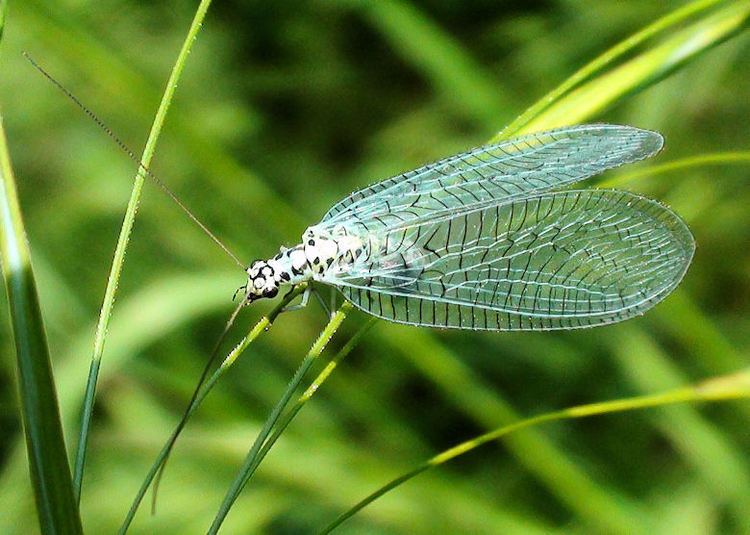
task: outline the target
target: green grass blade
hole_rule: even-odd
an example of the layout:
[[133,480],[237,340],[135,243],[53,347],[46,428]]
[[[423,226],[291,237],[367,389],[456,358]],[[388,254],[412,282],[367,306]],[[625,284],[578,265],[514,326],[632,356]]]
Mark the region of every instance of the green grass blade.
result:
[[[504,447],[559,501],[598,531],[627,534],[646,533],[644,512],[624,494],[615,492],[602,481],[590,473],[551,438],[538,429],[527,429],[504,440]],[[383,346],[409,362],[468,418],[488,430],[518,421],[521,417],[513,405],[479,375],[456,353],[432,337],[424,329],[411,332],[392,333]]]
[[284,392],[270,413],[252,446],[241,468],[226,495],[208,532],[213,535],[217,533],[229,512],[245,485],[249,481],[258,465],[257,461],[263,444],[270,434],[300,383],[309,369],[325,348],[332,337],[353,308],[351,303],[345,301],[339,309],[332,317],[310,349],[295,373]]
[[720,0],[696,0],[668,14],[614,46],[577,71],[556,88],[549,92],[502,130],[495,139],[508,138],[512,136],[566,94],[581,84],[590,79],[609,65],[619,59],[642,43],[655,36],[716,5]]
[[[744,533],[750,531],[750,511],[746,506],[750,501],[750,466],[746,461],[746,455],[741,446],[735,444],[693,407],[682,405],[659,408],[649,415],[658,425],[665,437],[673,443],[675,449],[693,468],[696,474],[720,501],[726,504],[729,514]],[[638,393],[649,394],[667,390],[689,383],[687,376],[648,335],[633,327],[624,326],[614,334],[617,348],[614,353],[615,359]],[[747,404],[743,400],[732,405]]]
[[285,296],[267,315],[262,317],[249,332],[230,352],[216,371],[203,384],[185,411],[183,419],[174,430],[160,451],[143,481],[119,530],[120,535],[127,532],[148,489],[164,465],[186,422],[194,413],[218,381],[237,359],[260,335],[269,330],[278,316],[286,306],[306,289],[306,284],[300,284]]
[[[151,79],[131,63],[116,55],[102,42],[92,38],[86,26],[69,18],[69,11],[57,4],[53,5],[43,0],[27,0],[20,15],[23,24],[30,28],[37,28],[36,39],[52,49],[69,64],[73,65],[87,76],[99,80],[108,92],[116,92],[124,86],[129,89],[118,94],[117,107],[126,109],[138,115],[152,112],[145,105],[160,97],[153,89]],[[230,201],[252,190],[255,208],[246,214],[247,221],[263,228],[269,245],[275,245],[306,222],[298,207],[293,207],[267,182],[248,168],[215,139],[206,136],[188,112],[170,117],[174,138],[191,157],[195,171],[203,176],[208,187],[215,189],[219,199],[223,198],[229,211],[231,205]],[[108,66],[106,76],[102,75],[101,68],[103,64]],[[234,181],[227,181],[224,177],[236,177]]]
[[[107,333],[126,251],[134,223],[144,181],[144,176],[140,168],[136,175],[116,247],[95,335],[94,346],[82,412],[82,418],[74,474],[74,491],[77,499],[80,500],[81,488],[92,414],[95,399],[96,385]],[[141,162],[146,168],[150,165],[163,124],[188,56],[212,0],[202,0],[198,8],[171,73],[158,109],[142,155]]]
[[534,119],[529,121],[515,133],[535,132],[583,121],[614,105],[625,97],[641,91],[653,85],[714,47],[733,37],[746,28],[750,19],[750,2],[744,0],[729,5],[709,15],[618,67],[597,77],[561,98]]
[[745,369],[735,374],[717,377],[694,386],[678,388],[655,394],[577,406],[536,416],[503,426],[457,445],[433,457],[414,469],[393,480],[368,496],[338,517],[319,533],[326,534],[332,531],[346,520],[383,495],[423,472],[452,460],[485,444],[503,437],[516,431],[536,426],[543,423],[572,419],[685,403],[720,401],[750,397],[750,369]]
[[254,472],[263,460],[267,454],[299,412],[318,390],[345,357],[354,349],[361,339],[378,321],[376,317],[371,317],[364,323],[335,356],[331,358],[324,368],[299,397],[295,403],[281,418],[273,430],[273,434],[264,443],[253,464],[250,469],[250,473]]
[[29,249],[19,203],[5,135],[0,115],[0,175],[2,182],[0,193],[0,252],[15,345],[21,417],[25,434],[30,472],[41,531],[45,533],[82,533],[81,521],[73,490],[56,391],[52,371],[48,346],[33,273]]

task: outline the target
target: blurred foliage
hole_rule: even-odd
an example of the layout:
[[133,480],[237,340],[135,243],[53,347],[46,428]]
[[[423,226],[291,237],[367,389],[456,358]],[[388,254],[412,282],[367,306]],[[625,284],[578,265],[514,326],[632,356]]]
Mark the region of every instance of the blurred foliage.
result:
[[[683,3],[635,1],[446,2],[332,0],[305,2],[219,2],[213,5],[177,91],[152,168],[245,260],[272,255],[280,244],[289,245],[332,204],[353,189],[486,140],[588,60]],[[299,533],[318,528],[372,490],[435,453],[514,418],[583,403],[653,392],[745,367],[750,359],[750,186],[747,166],[691,167],[618,185],[663,200],[688,220],[698,243],[696,258],[680,290],[644,317],[616,326],[578,332],[501,334],[431,331],[378,323],[288,428],[228,517],[225,532]],[[19,51],[26,49],[136,148],[142,143],[197,2],[26,1],[9,3],[1,60],[0,96],[34,262],[69,443],[75,435],[97,317],[135,166],[24,61]],[[679,406],[556,424],[494,444],[418,478],[364,510],[340,531],[362,533],[750,533],[749,403],[731,402],[707,407]],[[174,425],[231,307],[230,297],[244,275],[155,188],[147,184],[126,261],[104,355],[82,504],[83,527],[92,532],[115,532],[152,459]],[[323,324],[324,316],[314,307],[282,317],[222,381],[187,428],[164,479],[158,516],[140,512],[132,532],[204,532],[263,419]],[[654,164],[714,151],[746,150],[750,133],[750,36],[742,32],[655,85],[591,119],[630,124],[663,132],[668,144]],[[29,533],[33,507],[13,386],[13,359],[0,360],[1,533]],[[264,302],[241,313],[235,339],[270,305]],[[355,314],[331,344],[337,350],[366,318]],[[13,355],[10,331],[2,328],[3,355]]]

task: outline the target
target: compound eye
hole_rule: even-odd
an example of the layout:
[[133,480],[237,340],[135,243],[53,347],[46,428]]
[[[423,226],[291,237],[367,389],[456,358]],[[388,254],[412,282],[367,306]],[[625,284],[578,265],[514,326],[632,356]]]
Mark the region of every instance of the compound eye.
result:
[[278,293],[278,288],[271,288],[273,289],[266,290],[263,295],[267,298],[271,298],[275,297]]

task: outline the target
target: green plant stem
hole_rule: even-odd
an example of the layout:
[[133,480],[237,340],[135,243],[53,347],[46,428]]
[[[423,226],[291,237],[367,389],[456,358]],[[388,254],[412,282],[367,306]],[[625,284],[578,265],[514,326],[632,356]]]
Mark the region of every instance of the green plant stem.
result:
[[561,84],[540,99],[526,110],[494,137],[492,141],[497,141],[511,137],[563,96],[642,43],[661,32],[675,26],[696,14],[709,8],[720,2],[722,0],[697,0],[664,16],[611,48],[578,70]]
[[168,457],[171,450],[184,427],[184,423],[191,417],[217,382],[238,358],[260,335],[269,330],[278,316],[289,303],[306,289],[307,285],[303,283],[297,286],[282,299],[269,313],[261,318],[241,341],[232,349],[212,375],[202,385],[184,413],[183,419],[174,430],[160,451],[148,472],[120,528],[118,533],[122,534],[126,533],[148,489]]
[[750,3],[746,0],[722,3],[721,7],[694,22],[629,60],[601,73],[595,78],[586,81],[559,98],[542,112],[525,124],[517,133],[526,133],[545,130],[583,121],[602,112],[624,98],[652,86],[708,51],[744,31],[750,23]]
[[328,362],[324,368],[303,393],[299,397],[293,406],[281,418],[273,430],[273,434],[264,442],[255,462],[250,469],[250,473],[254,472],[277,441],[281,435],[303,407],[311,398],[328,378],[342,360],[354,349],[361,339],[377,322],[379,319],[371,316],[347,342],[341,350]]
[[242,466],[225,497],[209,530],[208,534],[216,534],[240,493],[253,474],[261,448],[274,427],[298,386],[313,363],[320,355],[330,340],[354,306],[346,300],[339,309],[332,317],[310,349],[295,373],[283,394],[270,413],[244,461]]
[[750,397],[750,367],[739,372],[711,379],[697,385],[670,390],[657,394],[609,401],[577,406],[536,416],[501,427],[470,440],[461,443],[431,458],[412,470],[394,479],[359,502],[320,531],[321,535],[329,533],[349,518],[386,493],[423,472],[452,460],[485,444],[517,431],[547,422],[581,418],[610,413],[629,411],[688,402],[720,401]]
[[[107,332],[126,251],[134,223],[145,177],[140,167],[134,179],[133,186],[118,239],[95,334],[93,351],[82,411],[81,424],[73,480],[75,499],[80,502],[81,489],[98,376]],[[141,158],[143,167],[149,168],[163,124],[188,56],[212,0],[202,0],[198,8],[169,78]]]
[[29,248],[19,202],[2,120],[0,114],[0,176],[2,183],[0,190],[0,253],[15,346],[20,409],[26,441],[31,481],[34,492],[38,519],[42,533],[82,533],[80,516],[73,489],[47,341],[32,268]]

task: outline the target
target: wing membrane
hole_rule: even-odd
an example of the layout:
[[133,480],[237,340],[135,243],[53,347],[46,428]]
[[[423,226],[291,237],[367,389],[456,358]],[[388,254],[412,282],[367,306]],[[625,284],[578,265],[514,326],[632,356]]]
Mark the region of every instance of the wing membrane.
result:
[[441,218],[395,229],[368,233],[365,252],[346,273],[330,273],[324,281],[336,285],[344,296],[366,312],[388,320],[417,325],[494,330],[534,330],[585,327],[620,321],[644,312],[669,293],[682,278],[692,257],[695,242],[685,224],[671,211],[656,202],[627,192],[608,190],[587,190],[547,193],[458,214],[449,219]]
[[559,188],[598,174],[608,169],[649,157],[661,149],[664,140],[658,133],[626,126],[595,124],[570,127],[529,135],[476,149],[444,159],[355,192],[332,207],[318,226],[327,227],[342,223],[368,232],[411,222],[453,215],[457,210],[465,211]]

